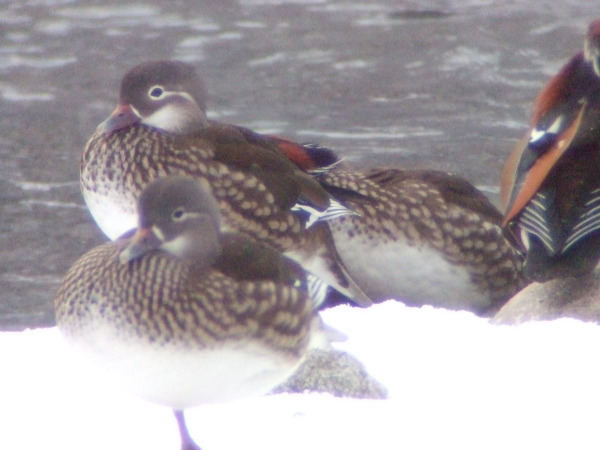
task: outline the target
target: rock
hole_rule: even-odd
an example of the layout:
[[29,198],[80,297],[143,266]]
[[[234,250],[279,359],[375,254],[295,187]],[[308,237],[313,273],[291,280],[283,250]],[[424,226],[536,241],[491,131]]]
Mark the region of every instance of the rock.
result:
[[598,268],[592,274],[584,277],[575,277],[555,279],[542,283],[532,283],[509,300],[492,319],[492,323],[501,324],[519,324],[527,321],[542,320],[551,320],[566,317],[574,318],[584,321],[600,323],[600,272]]
[[336,350],[326,350],[316,349],[311,351],[304,362],[295,373],[285,383],[274,389],[271,393],[295,393],[314,392],[329,393],[335,396],[367,399],[387,399],[387,389],[380,383],[368,374],[363,364],[352,356],[344,352]]

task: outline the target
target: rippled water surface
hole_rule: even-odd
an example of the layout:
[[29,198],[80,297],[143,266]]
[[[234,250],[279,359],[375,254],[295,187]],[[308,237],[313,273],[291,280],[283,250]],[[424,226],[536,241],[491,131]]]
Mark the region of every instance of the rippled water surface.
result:
[[29,1],[0,3],[0,330],[53,324],[51,298],[65,270],[84,251],[105,240],[86,211],[78,187],[78,157],[87,138],[115,105],[119,79],[130,66],[150,59],[177,58],[192,62],[202,70],[210,90],[209,109],[211,117],[304,141],[316,141],[332,147],[357,165],[395,164],[410,167],[431,167],[460,173],[496,199],[499,173],[507,153],[526,128],[530,105],[542,83],[580,48],[587,23],[599,13],[598,2],[573,0],[540,3],[533,0],[376,1],[300,0],[281,2],[272,0],[140,2],[107,4],[103,1]]

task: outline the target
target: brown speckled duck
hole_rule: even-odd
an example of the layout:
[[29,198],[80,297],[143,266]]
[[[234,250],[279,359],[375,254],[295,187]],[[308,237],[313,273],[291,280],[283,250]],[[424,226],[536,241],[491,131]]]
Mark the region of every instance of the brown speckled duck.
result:
[[244,128],[208,120],[205,113],[205,88],[193,66],[178,61],[152,61],[132,68],[122,79],[117,109],[101,124],[86,144],[81,161],[80,182],[86,203],[98,225],[112,240],[136,226],[137,216],[135,204],[143,188],[154,179],[170,174],[185,175],[208,181],[219,204],[224,230],[240,232],[280,250],[300,263],[308,270],[320,276],[336,289],[359,303],[368,304],[369,300],[348,276],[335,251],[328,229],[323,220],[350,212],[338,203],[313,179],[284,157],[270,139]]
[[338,253],[351,276],[365,293],[375,301],[394,298],[415,306],[426,304],[453,309],[466,309],[481,315],[490,315],[523,286],[521,254],[504,234],[501,225],[502,215],[483,194],[467,181],[455,175],[435,170],[406,170],[390,168],[357,171],[347,167],[331,149],[306,144],[302,150],[282,139],[274,137],[280,141],[280,150],[300,167],[313,174],[323,187],[336,198],[360,214],[335,218],[328,221]]
[[185,408],[209,402],[219,402],[267,392],[287,378],[302,360],[314,337],[321,333],[315,307],[323,298],[310,298],[307,274],[300,266],[268,247],[243,235],[221,232],[218,205],[202,181],[179,177],[166,177],[154,182],[144,189],[139,200],[139,226],[134,237],[99,245],[80,258],[67,273],[55,298],[57,324],[66,339],[99,363],[101,370],[134,393],[146,399],[173,408],[180,428],[183,450],[199,449],[188,433],[183,414]]

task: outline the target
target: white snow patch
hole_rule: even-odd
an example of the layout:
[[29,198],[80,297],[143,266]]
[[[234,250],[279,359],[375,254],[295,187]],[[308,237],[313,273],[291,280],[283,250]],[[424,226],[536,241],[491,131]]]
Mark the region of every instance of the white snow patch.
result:
[[[406,308],[402,303],[390,301],[367,309],[340,307],[323,313],[325,322],[349,336],[347,341],[336,345],[363,360],[370,373],[389,388],[389,400],[360,400],[337,398],[324,394],[283,394],[224,404],[201,406],[188,410],[187,418],[191,433],[204,450],[235,449],[278,449],[412,449],[455,448],[467,449],[598,448],[597,420],[600,401],[600,361],[597,357],[600,329],[597,325],[569,319],[512,326],[495,326],[471,314],[431,308]],[[167,409],[147,403],[109,387],[101,375],[88,368],[67,349],[56,328],[15,333],[0,333],[2,364],[0,375],[0,449],[119,449],[134,448],[174,450],[179,446],[175,422]]]

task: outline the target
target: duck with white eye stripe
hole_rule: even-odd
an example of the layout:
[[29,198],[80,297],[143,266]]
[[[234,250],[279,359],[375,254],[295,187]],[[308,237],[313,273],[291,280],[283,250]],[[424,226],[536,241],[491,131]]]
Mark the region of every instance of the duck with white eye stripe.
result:
[[348,275],[334,247],[329,230],[324,221],[341,214],[352,214],[349,210],[338,203],[313,179],[280,153],[275,142],[267,137],[241,127],[210,121],[206,115],[206,90],[194,67],[184,62],[172,61],[152,61],[132,68],[122,79],[117,109],[99,126],[86,145],[81,159],[80,182],[86,203],[94,219],[105,234],[114,240],[136,226],[137,214],[135,205],[143,188],[155,179],[171,174],[184,175],[208,181],[219,204],[222,216],[223,230],[239,232],[279,250],[319,276],[344,295],[361,304],[370,304],[369,300]]
[[[187,429],[182,410],[193,406],[264,394],[278,385],[294,372],[312,346],[319,346],[328,340],[315,310],[322,301],[323,290],[311,288],[310,283],[319,283],[297,264],[276,251],[240,234],[220,232],[219,209],[207,186],[201,180],[179,177],[164,177],[150,184],[142,193],[139,203],[140,222],[136,234],[131,238],[103,244],[83,255],[68,271],[55,297],[56,321],[66,340],[97,364],[111,380],[144,399],[172,408],[179,426],[182,450],[199,450]],[[319,292],[320,296],[311,296],[311,292]]]

